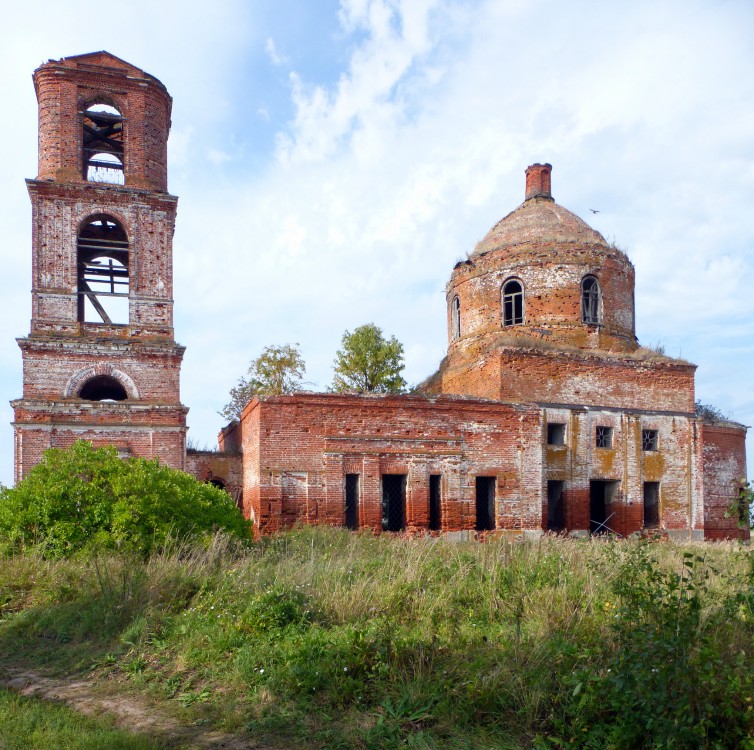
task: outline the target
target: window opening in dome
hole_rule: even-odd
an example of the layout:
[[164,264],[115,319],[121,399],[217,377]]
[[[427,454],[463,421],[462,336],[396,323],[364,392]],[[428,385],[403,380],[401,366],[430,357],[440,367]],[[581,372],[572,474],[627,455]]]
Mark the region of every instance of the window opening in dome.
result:
[[524,293],[522,284],[517,280],[508,280],[503,287],[503,322],[504,326],[510,326],[523,324],[524,320]]
[[601,295],[599,284],[595,276],[586,276],[582,281],[582,319],[585,324],[598,325],[601,323],[601,313],[600,309]]
[[452,340],[457,340],[461,334],[461,321],[460,300],[458,296],[455,296],[452,301],[451,308],[451,332]]
[[129,294],[129,251],[128,240],[124,230],[115,219],[100,215],[88,220],[78,237],[78,321],[88,323],[127,324],[129,320],[128,298]]
[[124,170],[123,117],[115,107],[102,103],[90,105],[83,114],[82,145],[82,166],[83,178],[88,181],[116,184],[124,184]]
[[122,401],[127,399],[128,395],[124,387],[118,380],[111,376],[107,375],[98,375],[85,382],[79,393],[79,397],[86,400],[95,401]]

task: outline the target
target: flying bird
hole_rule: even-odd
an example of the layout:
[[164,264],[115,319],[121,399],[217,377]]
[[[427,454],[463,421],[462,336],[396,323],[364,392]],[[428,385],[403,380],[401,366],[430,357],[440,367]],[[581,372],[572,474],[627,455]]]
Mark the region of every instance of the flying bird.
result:
[[594,214],[596,214],[600,212],[600,210],[596,210],[594,209],[590,208],[587,210],[589,210]]

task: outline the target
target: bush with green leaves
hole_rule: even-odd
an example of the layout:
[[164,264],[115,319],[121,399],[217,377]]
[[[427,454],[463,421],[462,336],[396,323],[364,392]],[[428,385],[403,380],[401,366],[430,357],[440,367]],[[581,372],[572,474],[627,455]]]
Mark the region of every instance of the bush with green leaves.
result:
[[88,547],[121,548],[147,555],[169,541],[200,537],[221,529],[232,536],[244,539],[250,539],[250,525],[242,516],[231,497],[224,491],[212,485],[202,483],[186,473],[160,465],[158,461],[139,458],[120,459],[114,447],[96,448],[86,441],[79,441],[69,448],[48,450],[39,464],[14,488],[0,487],[0,544],[11,550],[39,547],[46,557],[64,557]]

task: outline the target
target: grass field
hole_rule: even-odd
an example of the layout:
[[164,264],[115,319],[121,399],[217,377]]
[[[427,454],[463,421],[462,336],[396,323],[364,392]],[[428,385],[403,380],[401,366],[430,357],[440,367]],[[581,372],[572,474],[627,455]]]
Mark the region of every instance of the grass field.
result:
[[750,550],[730,544],[684,545],[547,538],[537,542],[450,543],[443,540],[360,536],[336,529],[305,528],[242,548],[218,536],[208,550],[183,546],[145,560],[112,554],[49,562],[32,553],[4,559],[0,570],[0,664],[72,674],[92,673],[171,711],[185,720],[250,734],[281,747],[348,748],[754,748],[754,557]]
[[55,748],[70,750],[157,750],[157,746],[148,740],[114,729],[107,720],[86,718],[66,707],[28,698],[0,689],[0,750],[48,750]]

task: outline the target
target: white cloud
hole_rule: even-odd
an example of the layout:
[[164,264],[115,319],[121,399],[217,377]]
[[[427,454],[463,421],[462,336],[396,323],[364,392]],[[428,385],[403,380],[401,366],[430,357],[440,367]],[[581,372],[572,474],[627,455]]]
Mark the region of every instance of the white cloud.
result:
[[[265,345],[299,341],[308,364],[307,378],[325,388],[343,330],[372,321],[405,343],[408,381],[417,382],[433,371],[446,349],[445,285],[454,262],[465,255],[496,221],[522,201],[524,167],[535,161],[551,161],[555,198],[626,248],[637,269],[638,336],[698,362],[699,395],[751,425],[754,413],[748,374],[754,366],[750,324],[754,298],[748,291],[754,262],[754,228],[749,217],[754,195],[754,80],[740,74],[754,63],[748,36],[754,17],[750,3],[663,0],[618,4],[573,3],[483,0],[343,0],[327,41],[340,67],[325,74],[300,64],[290,74],[265,62],[291,49],[284,28],[253,27],[254,5],[221,3],[216,16],[194,6],[178,20],[181,38],[148,39],[111,50],[162,78],[175,98],[171,144],[171,186],[180,196],[174,258],[177,338],[188,347],[183,373],[183,396],[194,436],[201,442],[213,441],[228,389]],[[46,57],[89,50],[85,36],[70,36],[74,49],[59,51],[50,32],[1,54],[18,81],[0,142],[2,216],[5,233],[3,299],[13,300],[0,327],[3,387],[8,399],[20,393],[20,358],[13,337],[28,330],[30,218],[21,177],[34,174],[35,103],[27,75]],[[289,96],[293,114],[288,124],[274,117],[273,94]],[[12,455],[10,428],[0,428],[0,448]],[[278,132],[265,147],[253,122]],[[296,1],[282,1],[278,13],[295,14]],[[131,39],[126,17],[123,38]]]
[[280,54],[272,37],[267,37],[265,44],[265,51],[269,59],[274,65],[279,66],[286,64],[288,61],[286,57]]

